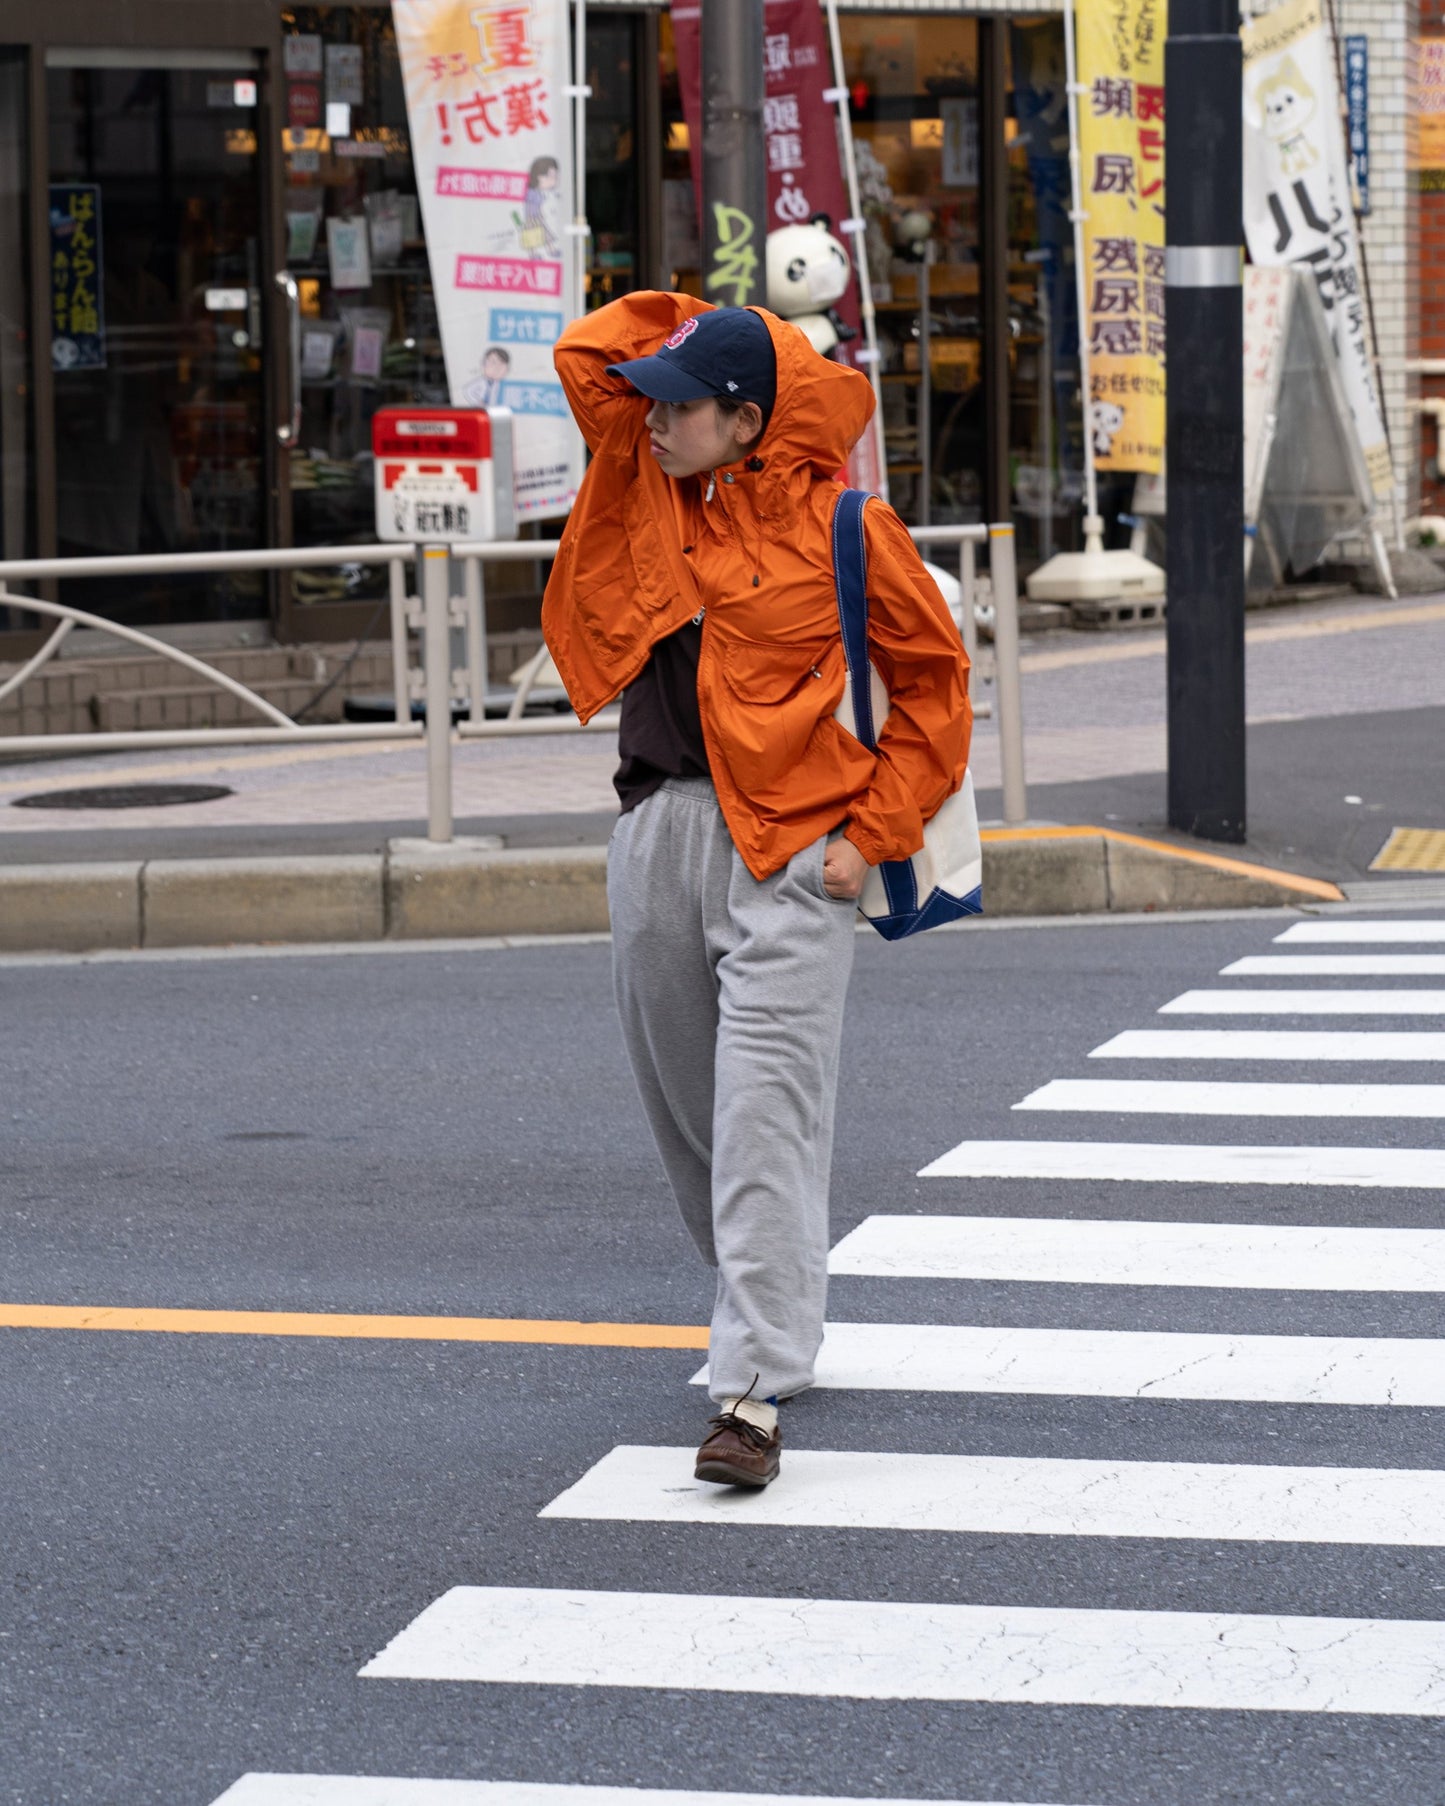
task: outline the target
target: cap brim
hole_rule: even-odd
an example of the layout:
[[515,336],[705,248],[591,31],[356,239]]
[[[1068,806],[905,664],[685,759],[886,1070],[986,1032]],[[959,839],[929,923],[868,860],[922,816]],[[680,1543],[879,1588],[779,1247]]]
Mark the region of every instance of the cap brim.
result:
[[683,402],[716,397],[715,389],[659,356],[653,355],[606,367],[608,374],[622,377],[647,398],[664,402]]

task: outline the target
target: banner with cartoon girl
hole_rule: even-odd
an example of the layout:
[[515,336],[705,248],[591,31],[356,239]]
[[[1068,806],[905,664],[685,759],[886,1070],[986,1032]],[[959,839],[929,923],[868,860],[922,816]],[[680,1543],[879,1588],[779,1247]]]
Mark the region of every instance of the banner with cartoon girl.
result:
[[514,415],[515,505],[519,521],[566,515],[581,481],[581,446],[552,366],[552,349],[569,314],[576,240],[565,230],[573,212],[566,0],[394,0],[393,12],[442,347],[453,406],[506,406]]
[[1264,266],[1298,265],[1313,276],[1325,311],[1351,411],[1376,497],[1389,497],[1395,483],[1372,366],[1369,329],[1332,50],[1318,0],[1287,0],[1241,30],[1244,55],[1244,204],[1246,240],[1253,263]]

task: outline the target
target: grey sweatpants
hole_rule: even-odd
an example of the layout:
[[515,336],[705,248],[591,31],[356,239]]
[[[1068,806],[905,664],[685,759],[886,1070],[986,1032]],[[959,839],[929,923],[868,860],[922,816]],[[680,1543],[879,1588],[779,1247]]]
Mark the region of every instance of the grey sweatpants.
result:
[[826,835],[763,882],[752,877],[734,847],[708,780],[670,781],[617,823],[609,850],[608,877],[616,992],[624,1037],[647,1117],[687,1228],[718,1276],[710,1345],[710,1393],[715,1400],[743,1394],[758,1375],[756,1396],[789,1396],[810,1386],[823,1331],[828,1253],[828,1199],[841,1025],[854,948],[855,905],[830,898],[821,885]]

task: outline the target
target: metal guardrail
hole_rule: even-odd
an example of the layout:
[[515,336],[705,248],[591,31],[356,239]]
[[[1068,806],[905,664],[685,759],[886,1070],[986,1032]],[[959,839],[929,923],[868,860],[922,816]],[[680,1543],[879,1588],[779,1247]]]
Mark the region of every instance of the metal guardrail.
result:
[[[524,676],[506,720],[487,720],[485,564],[547,561],[556,556],[558,541],[506,541],[418,547],[404,544],[62,559],[0,561],[0,604],[57,620],[56,629],[37,653],[0,685],[0,700],[15,693],[53,658],[76,625],[98,628],[178,665],[253,706],[267,724],[220,728],[0,736],[0,754],[115,752],[254,744],[426,739],[428,839],[444,844],[453,838],[452,755],[454,737],[483,738],[605,731],[616,726],[616,711],[606,711],[584,726],[571,716],[521,717],[531,680]],[[82,610],[17,592],[10,584],[64,578],[323,568],[343,564],[385,565],[388,570],[395,708],[393,722],[300,725],[230,675],[157,638]],[[1027,816],[1018,659],[1017,596],[1012,525],[927,527],[910,530],[919,546],[956,544],[960,548],[961,631],[971,661],[977,658],[976,548],[984,543],[989,550],[1005,822],[1022,822]],[[452,629],[464,633],[465,664],[452,668]],[[412,668],[409,632],[421,632],[421,668]],[[419,596],[407,592],[406,565],[419,564]],[[453,725],[452,702],[466,704],[470,718]],[[461,568],[462,594],[451,593],[452,561]],[[412,719],[413,700],[425,702],[425,723]]]

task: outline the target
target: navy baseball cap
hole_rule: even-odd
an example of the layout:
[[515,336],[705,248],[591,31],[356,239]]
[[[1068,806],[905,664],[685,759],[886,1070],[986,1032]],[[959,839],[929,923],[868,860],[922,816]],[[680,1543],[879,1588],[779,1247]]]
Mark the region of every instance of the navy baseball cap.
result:
[[609,366],[608,374],[621,376],[649,400],[679,402],[725,397],[757,403],[767,419],[776,400],[776,359],[771,335],[765,322],[755,311],[728,306],[686,318],[655,354]]

